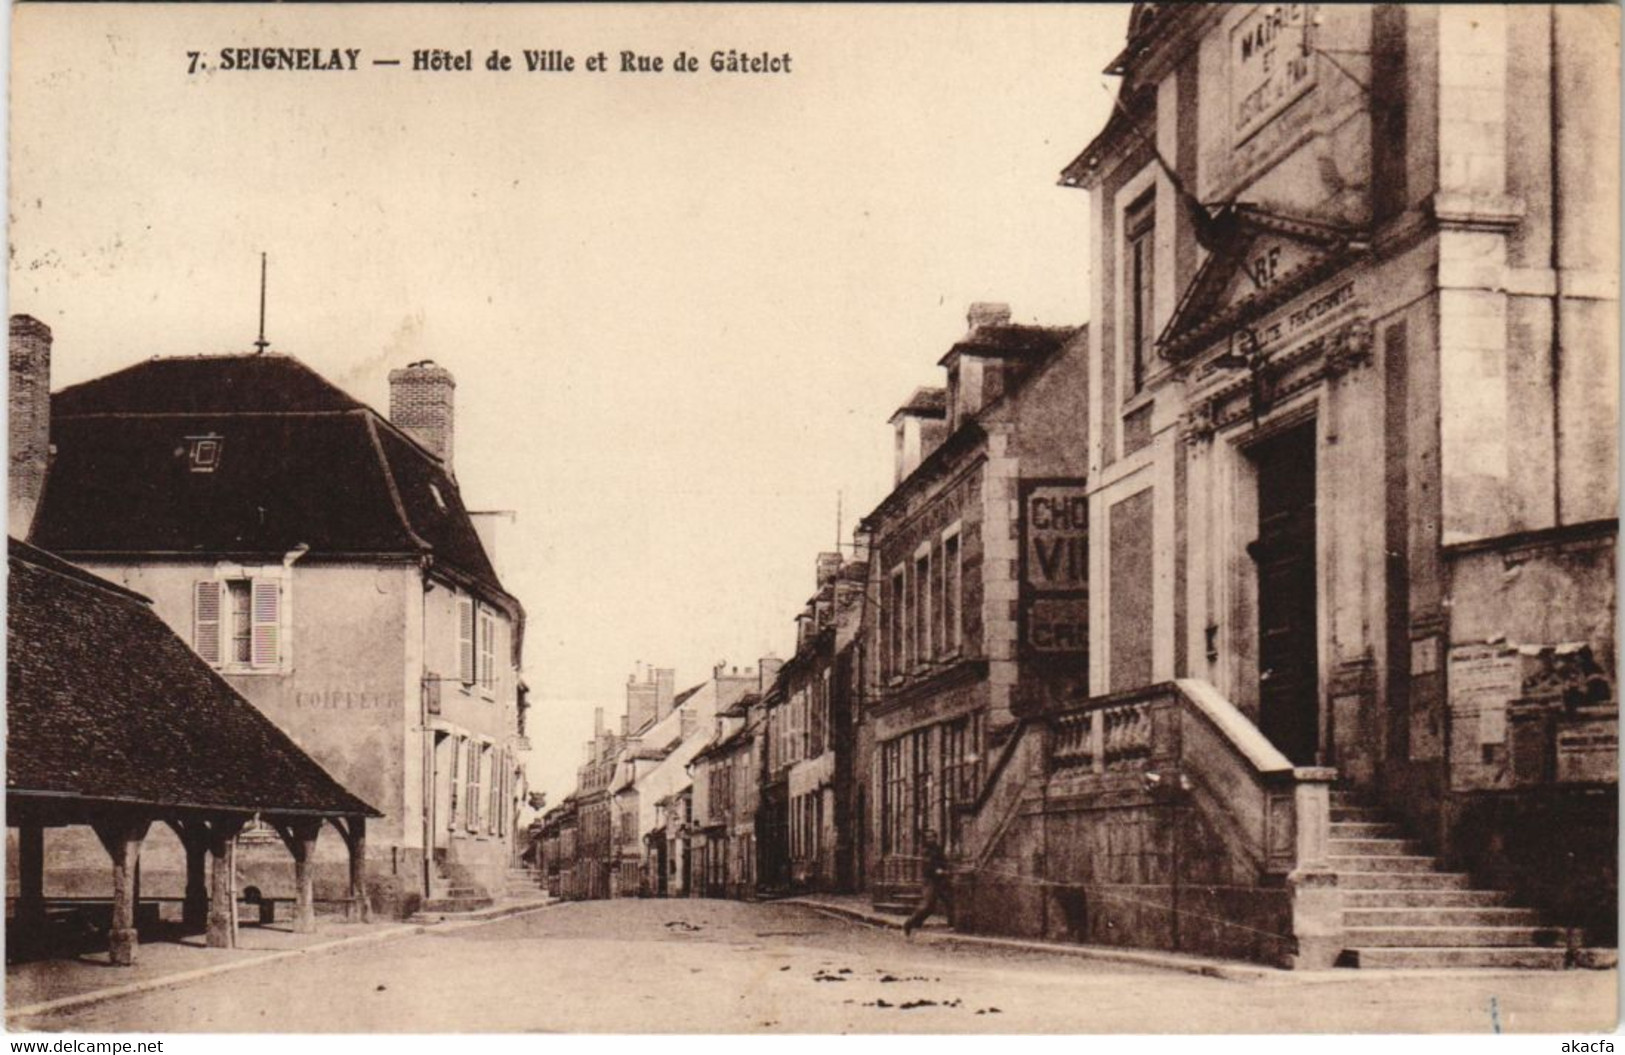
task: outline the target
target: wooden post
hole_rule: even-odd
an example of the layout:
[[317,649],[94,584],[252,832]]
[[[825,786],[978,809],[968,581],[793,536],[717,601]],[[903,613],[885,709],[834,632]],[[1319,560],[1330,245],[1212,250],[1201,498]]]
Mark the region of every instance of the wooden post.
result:
[[117,966],[131,966],[137,961],[138,940],[135,919],[137,893],[136,878],[141,846],[150,822],[146,819],[119,818],[95,822],[92,827],[113,861],[113,907],[109,943],[110,962]]
[[246,817],[221,815],[209,822],[207,843],[212,865],[206,943],[209,947],[232,948],[236,947],[237,913],[235,882],[235,849],[236,837],[246,822]]
[[209,850],[208,831],[206,826],[193,822],[183,831],[177,830],[181,837],[186,855],[186,878],[182,913],[183,923],[188,929],[207,926],[209,912],[209,894],[206,865]]
[[275,820],[271,822],[294,858],[296,897],[293,928],[296,933],[311,933],[315,931],[314,888],[314,857],[316,840],[320,830],[321,818],[303,818],[284,822]]
[[343,819],[330,817],[331,822],[344,839],[349,853],[349,881],[347,919],[357,922],[370,922],[371,917],[370,904],[366,888],[366,816],[358,815]]
[[21,931],[37,933],[44,923],[44,825],[32,824],[20,824],[18,854],[19,882],[19,895],[17,903],[17,922]]

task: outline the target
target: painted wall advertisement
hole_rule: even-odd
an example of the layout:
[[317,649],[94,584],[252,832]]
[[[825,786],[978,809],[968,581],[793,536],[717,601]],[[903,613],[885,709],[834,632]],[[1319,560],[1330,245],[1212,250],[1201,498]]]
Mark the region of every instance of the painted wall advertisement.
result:
[[1082,480],[1034,481],[1024,483],[1021,517],[1022,554],[1021,603],[1021,641],[1026,653],[1050,656],[1086,656],[1088,648],[1088,600],[1087,593],[1088,517],[1086,491]]

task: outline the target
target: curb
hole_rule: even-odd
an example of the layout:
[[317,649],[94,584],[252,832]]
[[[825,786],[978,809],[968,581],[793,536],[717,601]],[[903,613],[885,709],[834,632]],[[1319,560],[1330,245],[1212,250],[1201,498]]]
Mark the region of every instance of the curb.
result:
[[550,907],[557,902],[514,906],[486,918],[430,923],[405,924],[366,934],[345,936],[298,949],[269,951],[262,955],[181,971],[166,975],[6,1010],[5,1016],[8,1026],[17,1019],[94,1005],[252,967],[256,967],[296,957],[321,953],[343,948],[360,947],[431,932],[450,933],[502,919],[519,916]]
[[[1092,945],[1055,943],[1023,939],[957,933],[938,924],[919,930],[917,939],[928,943],[984,947],[1012,951],[1066,956],[1098,963],[1113,963],[1175,971],[1223,980],[1264,984],[1331,983],[1402,979],[1470,979],[1525,978],[1574,972],[1570,971],[1544,971],[1510,968],[1354,969],[1290,970],[1176,953]],[[823,914],[881,928],[901,931],[901,922],[875,912],[806,899],[790,898],[781,903],[803,906]],[[1616,969],[1601,955],[1597,959],[1608,966],[1589,968],[1593,970]]]

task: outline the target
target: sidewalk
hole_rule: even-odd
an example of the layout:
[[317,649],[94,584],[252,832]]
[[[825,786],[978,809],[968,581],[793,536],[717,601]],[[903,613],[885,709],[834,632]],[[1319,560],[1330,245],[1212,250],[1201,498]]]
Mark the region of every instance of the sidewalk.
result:
[[[1086,945],[955,932],[941,917],[934,917],[918,931],[913,940],[1067,956],[1103,964],[1113,963],[1170,970],[1226,980],[1269,983],[1344,982],[1381,977],[1422,979],[1432,977],[1470,978],[1525,977],[1534,974],[1561,974],[1566,972],[1534,972],[1514,968],[1378,969],[1291,970],[1188,954],[1110,946]],[[780,904],[795,904],[869,925],[900,930],[904,917],[876,911],[866,895],[816,893],[783,899]],[[1587,950],[1580,969],[1617,970],[1617,954],[1612,950]]]
[[49,959],[7,966],[6,973],[6,1016],[9,1027],[22,1018],[71,1007],[82,1006],[292,957],[392,940],[429,931],[450,932],[547,907],[555,902],[545,897],[503,902],[479,912],[441,921],[353,923],[336,918],[318,918],[316,933],[294,934],[289,923],[240,927],[237,949],[208,949],[201,933],[176,940],[157,940],[141,944],[136,965],[118,968],[110,965],[105,951],[64,959]]

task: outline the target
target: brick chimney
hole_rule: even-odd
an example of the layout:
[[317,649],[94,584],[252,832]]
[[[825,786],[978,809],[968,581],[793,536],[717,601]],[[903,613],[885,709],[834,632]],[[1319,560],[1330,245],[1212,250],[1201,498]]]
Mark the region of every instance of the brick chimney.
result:
[[10,316],[9,428],[10,462],[9,474],[8,532],[18,538],[27,540],[44,486],[50,459],[50,356],[52,337],[49,327],[29,315]]
[[390,422],[408,433],[442,462],[448,471],[452,471],[454,446],[454,398],[455,382],[451,373],[430,360],[423,360],[390,372]]
[[842,559],[840,552],[822,552],[817,555],[815,566],[815,588],[820,589],[834,581],[841,567]]

